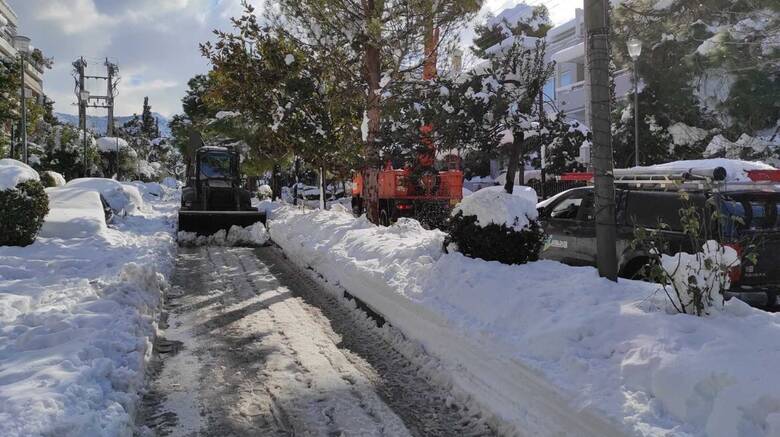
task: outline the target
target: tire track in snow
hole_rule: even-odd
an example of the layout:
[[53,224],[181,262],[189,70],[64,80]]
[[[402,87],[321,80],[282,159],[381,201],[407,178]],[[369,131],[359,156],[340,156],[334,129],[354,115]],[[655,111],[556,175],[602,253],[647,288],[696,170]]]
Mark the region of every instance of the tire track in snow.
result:
[[177,348],[158,347],[158,371],[152,377],[139,415],[137,435],[205,436],[242,435],[331,435],[401,436],[410,435],[404,424],[377,394],[371,380],[355,367],[334,342],[338,337],[319,320],[315,320],[303,299],[293,294],[284,281],[280,281],[249,249],[206,247],[180,250],[173,282],[174,287],[166,305],[169,315],[166,327],[157,344],[182,344]]

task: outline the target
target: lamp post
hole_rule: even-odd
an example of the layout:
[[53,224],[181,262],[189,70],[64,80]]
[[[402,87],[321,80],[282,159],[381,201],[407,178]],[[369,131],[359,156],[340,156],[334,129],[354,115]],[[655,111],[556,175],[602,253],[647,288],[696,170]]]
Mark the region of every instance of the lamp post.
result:
[[627,46],[628,52],[633,62],[634,84],[634,101],[635,147],[635,166],[639,166],[639,127],[638,94],[638,84],[639,78],[638,73],[637,60],[641,54],[642,46],[642,41],[636,38],[630,38],[627,42]]
[[88,102],[90,95],[89,91],[83,90],[79,94],[80,104],[84,106],[84,113],[83,138],[83,145],[84,149],[83,162],[84,167],[83,170],[83,177],[88,177],[88,152],[87,131],[86,110]]
[[21,130],[20,134],[22,145],[22,161],[26,164],[28,164],[27,120],[26,107],[25,73],[27,57],[30,51],[30,38],[20,35],[14,36],[14,47],[19,54],[20,60],[21,90]]

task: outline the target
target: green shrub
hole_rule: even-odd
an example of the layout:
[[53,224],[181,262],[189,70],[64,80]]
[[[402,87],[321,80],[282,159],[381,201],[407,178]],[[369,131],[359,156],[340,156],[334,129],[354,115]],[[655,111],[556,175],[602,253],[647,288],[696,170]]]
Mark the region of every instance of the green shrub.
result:
[[30,180],[17,185],[15,189],[0,190],[0,246],[8,245],[15,246],[25,246],[33,243],[49,211],[48,198],[41,183],[37,181]]
[[56,186],[56,182],[50,172],[41,172],[40,175],[41,184],[46,188],[54,187]]
[[498,261],[505,264],[521,264],[538,260],[540,251],[543,245],[544,234],[537,222],[532,219],[527,227],[520,231],[505,225],[490,224],[484,227],[476,224],[477,216],[463,216],[461,211],[454,216],[450,218],[448,235],[445,240],[445,247],[453,247],[449,244],[454,243],[457,250],[464,255],[473,258],[479,258],[489,261]]

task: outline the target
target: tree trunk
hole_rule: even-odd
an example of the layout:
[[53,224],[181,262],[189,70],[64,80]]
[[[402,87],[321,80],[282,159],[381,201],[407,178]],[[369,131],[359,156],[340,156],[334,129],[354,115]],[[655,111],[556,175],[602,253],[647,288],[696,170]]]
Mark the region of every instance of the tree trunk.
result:
[[272,178],[271,182],[272,190],[272,200],[278,200],[281,196],[280,184],[279,179],[280,166],[278,164],[274,164],[272,170]]
[[[365,157],[369,163],[379,164],[378,140],[380,131],[381,108],[379,95],[381,75],[381,58],[380,49],[376,44],[382,35],[369,35],[369,41],[366,45],[364,61],[364,73],[368,91],[366,105],[366,114],[368,121],[368,130],[365,142]],[[367,27],[371,29],[370,22],[374,19],[381,19],[383,7],[383,0],[362,0],[365,13]]]
[[509,159],[506,176],[505,191],[510,194],[512,194],[515,183],[515,175],[519,170],[524,172],[524,166],[522,162],[522,153],[523,149],[524,133],[515,131],[517,132],[513,132],[513,141],[511,146],[509,146]]
[[321,210],[326,210],[325,175],[325,171],[323,167],[319,167],[318,183],[319,187],[319,206]]

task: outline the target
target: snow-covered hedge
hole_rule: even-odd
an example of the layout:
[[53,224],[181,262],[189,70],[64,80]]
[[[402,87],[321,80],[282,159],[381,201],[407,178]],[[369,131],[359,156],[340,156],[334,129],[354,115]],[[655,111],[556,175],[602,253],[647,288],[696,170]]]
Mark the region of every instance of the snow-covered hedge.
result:
[[492,261],[497,261],[507,264],[520,264],[537,260],[543,243],[543,233],[536,220],[538,216],[536,208],[537,195],[532,188],[519,186],[514,189],[513,194],[506,193],[503,187],[490,187],[482,189],[467,197],[454,209],[449,222],[447,238],[445,244],[467,256]]
[[40,180],[38,173],[30,167],[23,163],[12,159],[1,159],[0,164],[0,246],[25,246],[33,243],[38,233],[48,212],[48,199]]
[[64,177],[59,173],[54,171],[44,171],[40,173],[41,181],[45,188],[57,187],[61,187],[65,185],[66,181]]

